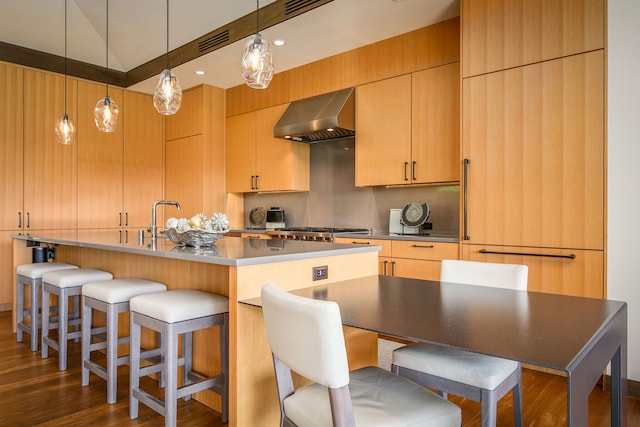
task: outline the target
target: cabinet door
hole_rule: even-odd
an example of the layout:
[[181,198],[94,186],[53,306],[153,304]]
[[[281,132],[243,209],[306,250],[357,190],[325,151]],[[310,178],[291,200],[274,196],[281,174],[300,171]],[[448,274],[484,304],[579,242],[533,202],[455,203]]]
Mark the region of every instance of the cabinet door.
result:
[[[165,199],[179,202],[181,206],[179,216],[189,218],[203,210],[203,168],[202,159],[203,135],[198,135],[190,137],[177,139],[165,142]],[[165,209],[165,217],[178,216],[173,207],[168,205]],[[157,223],[159,228],[161,223]]]
[[460,87],[459,62],[454,63],[417,72],[412,75],[412,135],[411,139],[412,155],[412,164],[411,183],[428,183],[455,182],[460,180]]
[[256,169],[254,173],[256,177],[256,190],[261,191],[309,191],[309,181],[310,149],[309,144],[281,139],[273,137],[273,128],[288,106],[288,104],[284,104],[273,107],[259,110],[256,113]]
[[66,112],[78,126],[77,103],[77,80],[67,77],[67,89],[65,95],[65,76],[25,69],[24,74],[24,160],[25,167],[24,194],[24,209],[27,215],[27,229],[77,229],[77,154],[78,144],[64,145],[58,143],[54,135],[54,123],[63,115],[65,108],[64,102],[66,94],[67,103]]
[[[533,291],[596,298],[604,298],[604,251],[598,250],[555,249],[545,248],[528,248],[501,246],[465,245],[463,247],[463,260],[519,264],[528,265],[528,290]],[[491,251],[497,253],[483,253],[479,250]]]
[[124,225],[122,204],[123,124],[123,90],[113,87],[109,87],[109,96],[117,103],[119,110],[118,121],[114,132],[102,132],[96,127],[93,115],[95,104],[106,95],[105,85],[80,81],[78,85],[78,190],[78,228],[116,228]]
[[439,280],[440,272],[440,261],[422,260],[397,258],[393,258],[391,262],[392,276],[428,280]]
[[463,80],[463,135],[464,157],[470,160],[466,188],[468,196],[467,217],[468,242],[500,245],[592,249],[604,249],[604,196],[603,51],[597,51]]
[[462,52],[463,76],[465,77],[496,71],[603,48],[604,44],[605,0],[462,0],[461,5]]
[[239,193],[255,191],[255,174],[256,152],[255,148],[256,132],[256,125],[255,112],[252,112],[227,118],[226,127],[227,127],[226,148],[226,169],[227,193]]
[[204,118],[203,109],[203,87],[199,86],[183,92],[182,102],[179,111],[174,115],[165,116],[165,140],[169,140],[187,137],[203,133],[203,122]]
[[[9,230],[16,229],[22,226],[23,212],[23,72],[22,68],[6,64],[0,63],[0,91],[3,95],[3,100],[0,104],[0,185],[3,189],[0,210],[0,230]],[[12,283],[11,279],[5,283]]]
[[356,134],[357,142],[355,146],[355,186],[364,186],[410,184],[411,166],[411,74],[358,86],[356,93]]
[[[151,216],[151,207],[154,201],[163,199],[163,155],[162,116],[154,109],[152,96],[133,92],[125,91],[124,96],[124,112],[123,123],[124,139],[123,192],[124,226],[139,228],[146,228],[149,224]],[[157,224],[163,224],[163,219],[161,210],[158,210]]]

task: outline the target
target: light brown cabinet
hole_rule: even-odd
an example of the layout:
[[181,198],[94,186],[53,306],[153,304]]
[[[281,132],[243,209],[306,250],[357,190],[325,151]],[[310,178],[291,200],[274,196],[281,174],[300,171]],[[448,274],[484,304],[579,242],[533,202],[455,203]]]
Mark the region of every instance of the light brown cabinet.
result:
[[[77,156],[78,144],[64,145],[57,142],[54,135],[54,126],[56,121],[64,112],[65,87],[64,76],[28,69],[24,69],[24,165],[25,169],[24,192],[24,230],[33,229],[75,229],[77,225],[77,175]],[[67,113],[78,125],[77,102],[77,80],[67,77]]]
[[459,244],[454,243],[406,240],[367,239],[357,238],[335,238],[336,243],[362,244],[369,245],[378,245],[382,247],[378,255],[379,261],[379,274],[384,275],[429,280],[439,280],[440,272],[440,264],[443,259],[458,259]]
[[310,148],[308,143],[296,142],[273,137],[273,128],[286,109],[289,104],[284,104],[227,118],[227,155],[226,162],[227,184],[227,192],[232,193],[263,192],[309,191],[309,182]]
[[603,287],[604,275],[604,251],[598,250],[563,249],[549,248],[528,248],[504,246],[476,245],[463,245],[463,258],[467,260],[478,261],[520,264],[528,266],[528,290],[533,291],[596,298],[605,298],[605,292]]
[[3,95],[3,101],[0,105],[0,185],[3,189],[0,211],[0,230],[2,234],[0,238],[0,311],[11,309],[13,290],[13,284],[12,239],[8,236],[12,232],[21,231],[23,210],[23,79],[23,69],[9,64],[0,63],[0,91]]
[[464,158],[469,159],[466,192],[468,198],[465,242],[498,245],[590,249],[602,250],[604,246],[604,172],[603,51],[597,51],[471,78],[463,80],[463,122]]
[[95,124],[93,112],[95,105],[106,93],[105,85],[81,81],[78,84],[78,116],[77,123],[79,131],[77,144],[78,150],[78,228],[115,228],[123,226],[125,221],[122,203],[123,181],[122,167],[123,163],[123,112],[125,108],[123,100],[123,90],[113,87],[109,88],[109,95],[119,107],[119,118],[114,132],[101,132]]
[[455,62],[405,75],[364,85],[357,87],[356,110],[357,123],[356,166],[356,186],[363,186],[448,183],[459,181],[460,132],[459,127],[460,110],[459,63]]
[[[197,213],[202,212],[209,216],[216,212],[225,212],[226,204],[225,181],[225,130],[224,113],[225,97],[224,90],[206,85],[200,85],[183,92],[183,98],[180,110],[174,116],[165,116],[165,147],[164,152],[165,170],[164,183],[166,199],[178,201],[182,207],[179,216],[189,217]],[[165,211],[166,216],[178,216],[174,208],[169,206]]]
[[537,0],[461,0],[462,48],[462,76],[467,77],[492,72],[604,48],[605,9],[604,0],[557,0],[553,1]]

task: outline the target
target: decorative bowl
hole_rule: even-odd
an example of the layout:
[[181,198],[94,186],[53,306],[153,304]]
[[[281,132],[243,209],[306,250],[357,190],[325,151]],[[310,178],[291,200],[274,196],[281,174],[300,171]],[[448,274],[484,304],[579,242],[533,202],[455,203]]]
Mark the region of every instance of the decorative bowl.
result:
[[204,229],[191,229],[181,232],[174,228],[170,228],[164,231],[164,232],[171,241],[177,244],[185,245],[195,247],[205,247],[213,245],[217,240],[230,230],[229,228],[223,231],[208,231]]

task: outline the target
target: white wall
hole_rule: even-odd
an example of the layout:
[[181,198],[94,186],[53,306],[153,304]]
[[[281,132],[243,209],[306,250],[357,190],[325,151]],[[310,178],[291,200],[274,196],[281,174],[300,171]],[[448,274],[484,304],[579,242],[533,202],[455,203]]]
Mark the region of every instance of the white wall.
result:
[[608,7],[608,277],[608,299],[627,301],[629,310],[628,327],[628,377],[640,382],[640,109],[640,26],[637,21],[640,16],[640,0],[608,0]]

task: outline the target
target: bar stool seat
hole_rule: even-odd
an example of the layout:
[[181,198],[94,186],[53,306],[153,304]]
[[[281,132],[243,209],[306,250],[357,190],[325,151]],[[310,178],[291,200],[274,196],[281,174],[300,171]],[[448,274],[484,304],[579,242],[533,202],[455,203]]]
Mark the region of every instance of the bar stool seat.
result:
[[[41,324],[39,301],[41,291],[42,275],[48,272],[60,270],[77,269],[79,266],[60,262],[43,262],[37,263],[22,264],[16,267],[16,300],[17,322],[17,330],[16,338],[17,342],[22,342],[23,336],[23,332],[30,334],[30,345],[31,351],[37,351],[39,347],[39,341],[38,330]],[[25,310],[24,306],[25,302],[25,286],[30,286],[30,308]],[[25,321],[25,317],[29,317],[29,322]]]
[[[42,347],[41,354],[43,359],[48,357],[48,348],[51,347],[58,351],[59,361],[59,370],[64,372],[67,368],[67,341],[71,339],[79,339],[81,335],[80,327],[81,321],[79,314],[79,297],[82,291],[82,285],[89,282],[113,279],[113,275],[109,272],[88,268],[73,269],[48,272],[42,275]],[[58,322],[50,322],[49,311],[49,300],[51,294],[58,296]],[[69,296],[74,298],[74,316],[67,316]],[[57,340],[48,335],[51,329],[58,329],[58,335]],[[69,333],[68,328],[73,326],[75,330]]]
[[[118,346],[129,342],[129,336],[118,338],[118,314],[129,311],[129,300],[134,296],[156,292],[163,292],[167,290],[166,284],[138,278],[120,278],[106,281],[89,282],[83,285],[82,290],[82,386],[89,385],[90,372],[92,372],[107,382],[107,404],[114,404],[117,400],[117,367],[129,363],[129,355],[118,356]],[[102,327],[92,327],[93,310],[98,310],[106,313],[106,324]],[[106,366],[104,367],[91,359],[91,351],[106,349]],[[104,338],[94,343],[93,338],[98,336]]]
[[[222,397],[222,421],[227,423],[228,415],[228,316],[229,305],[228,298],[220,295],[189,289],[181,289],[164,292],[142,295],[131,298],[130,303],[131,331],[130,356],[130,419],[138,418],[138,402],[142,403],[164,416],[166,426],[175,426],[177,421],[177,398],[189,399],[192,393],[210,388]],[[205,377],[192,371],[192,331],[220,325],[220,374],[212,377]],[[154,364],[141,367],[140,362],[142,358],[140,348],[141,326],[161,333],[161,344],[164,361]],[[165,381],[164,402],[160,401],[151,394],[140,388],[140,377],[159,372]],[[182,357],[178,359],[178,335],[182,335]],[[178,387],[178,365],[183,365],[182,374],[182,386]]]

